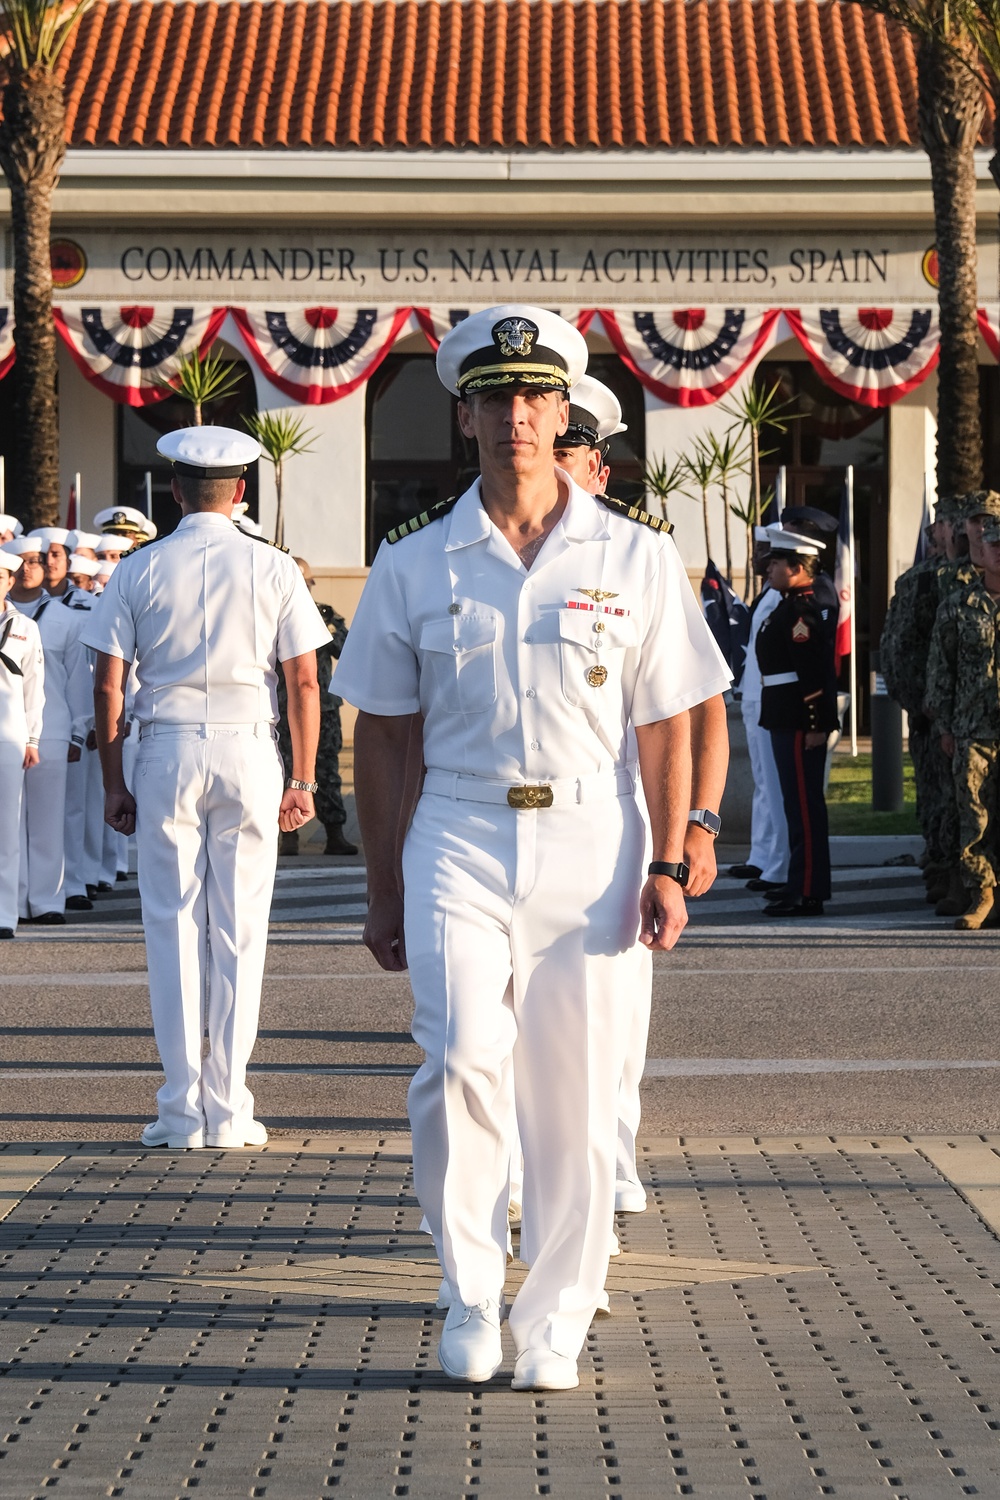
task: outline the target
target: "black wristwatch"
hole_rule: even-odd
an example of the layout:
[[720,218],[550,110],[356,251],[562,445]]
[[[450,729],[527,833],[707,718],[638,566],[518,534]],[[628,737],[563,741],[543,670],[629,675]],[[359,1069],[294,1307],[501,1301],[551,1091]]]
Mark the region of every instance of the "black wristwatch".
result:
[[676,862],[652,861],[648,867],[647,874],[651,876],[665,876],[677,882],[682,887],[686,887],[689,876],[689,866],[683,861]]

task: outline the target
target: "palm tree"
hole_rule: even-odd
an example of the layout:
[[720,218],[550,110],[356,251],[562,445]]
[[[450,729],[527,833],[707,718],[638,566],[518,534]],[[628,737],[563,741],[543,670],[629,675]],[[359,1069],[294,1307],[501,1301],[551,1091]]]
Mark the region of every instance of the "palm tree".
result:
[[[937,427],[937,493],[960,494],[982,487],[982,440],[979,404],[976,225],[976,176],[974,152],[982,128],[986,101],[979,65],[981,40],[976,26],[970,30],[969,17],[979,8],[980,0],[857,0],[860,4],[897,22],[917,38],[918,122],[921,142],[930,160],[938,269],[940,340]],[[983,13],[988,15],[994,0],[981,0]]]
[[648,459],[643,475],[645,490],[658,501],[664,519],[669,520],[668,503],[675,493],[686,494],[685,486],[689,479],[686,461],[680,457],[669,467],[665,456],[655,457]]
[[714,462],[715,478],[722,495],[727,581],[732,587],[732,556],[729,526],[729,515],[733,508],[730,499],[730,489],[737,476],[748,472],[750,453],[739,427],[728,428],[721,439],[710,432],[707,436],[707,443]]
[[286,412],[263,412],[244,418],[245,424],[261,445],[264,454],[274,465],[277,502],[275,529],[275,541],[281,546],[284,541],[283,484],[283,467],[285,458],[311,450],[316,434],[304,424],[303,420]]
[[760,525],[765,505],[762,501],[760,467],[762,457],[761,440],[764,429],[768,426],[778,433],[785,433],[791,421],[799,419],[800,414],[793,413],[794,399],[779,400],[780,382],[776,381],[767,389],[753,380],[727,403],[720,407],[720,411],[734,419],[737,432],[745,433],[749,444],[748,468],[751,484],[749,501],[753,514],[753,525]]
[[225,360],[221,352],[210,350],[203,355],[197,349],[178,361],[173,375],[167,378],[158,374],[154,377],[161,387],[181,396],[191,404],[193,412],[193,425],[203,425],[203,409],[210,401],[222,399],[234,393],[240,385],[242,373],[235,362]]
[[65,152],[66,115],[63,89],[54,72],[62,49],[93,0],[55,4],[42,0],[5,0],[0,16],[0,42],[5,52],[6,80],[2,93],[3,119],[0,123],[0,162],[10,190],[14,270],[15,415],[13,495],[18,511],[35,525],[54,524],[59,516],[59,453],[56,334],[52,316],[52,282],[50,256],[52,200]]
[[701,438],[695,442],[692,454],[684,459],[688,479],[696,486],[701,500],[707,561],[712,561],[708,495],[716,477],[715,459],[710,444]]

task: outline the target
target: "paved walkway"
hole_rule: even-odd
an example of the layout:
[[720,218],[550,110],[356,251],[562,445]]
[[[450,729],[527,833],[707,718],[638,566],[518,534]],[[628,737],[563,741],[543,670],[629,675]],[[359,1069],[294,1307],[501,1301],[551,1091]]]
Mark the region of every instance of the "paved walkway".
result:
[[327,1495],[442,1497],[610,1496],[905,1497],[909,1500],[1000,1494],[1000,1252],[1000,1138],[716,1138],[647,1140],[642,1157],[651,1208],[617,1222],[623,1253],[611,1266],[612,1315],[595,1322],[582,1357],[580,1390],[548,1397],[510,1391],[510,1343],[503,1372],[481,1389],[447,1383],[435,1366],[437,1268],[419,1231],[405,1137],[335,1135],[281,1140],[258,1152],[155,1152],[108,1143],[0,1147],[0,1493],[8,1500],[40,1496],[245,1496],[300,1500]]

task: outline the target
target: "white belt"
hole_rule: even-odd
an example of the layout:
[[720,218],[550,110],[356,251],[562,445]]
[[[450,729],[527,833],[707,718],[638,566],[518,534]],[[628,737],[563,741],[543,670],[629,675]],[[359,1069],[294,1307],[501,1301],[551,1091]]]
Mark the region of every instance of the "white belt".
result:
[[140,741],[150,737],[177,736],[196,736],[200,738],[231,734],[252,735],[259,737],[272,737],[274,725],[269,721],[261,721],[255,723],[231,724],[156,722],[140,723],[139,728],[139,737]]
[[799,680],[797,673],[793,672],[780,673],[763,675],[761,680],[764,687],[773,687],[783,685],[797,684]]
[[423,785],[424,792],[459,800],[508,805],[522,810],[605,800],[631,795],[635,789],[635,781],[629,770],[623,769],[576,778],[559,778],[542,783],[513,783],[429,769],[426,773]]

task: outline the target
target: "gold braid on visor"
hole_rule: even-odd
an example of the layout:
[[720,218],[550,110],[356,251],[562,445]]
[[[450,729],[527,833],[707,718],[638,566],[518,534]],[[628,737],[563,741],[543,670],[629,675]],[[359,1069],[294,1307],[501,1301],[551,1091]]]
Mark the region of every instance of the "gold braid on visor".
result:
[[461,393],[488,388],[497,388],[510,385],[541,386],[569,391],[569,380],[566,370],[555,365],[533,364],[505,364],[478,366],[459,376],[458,386]]

